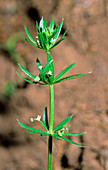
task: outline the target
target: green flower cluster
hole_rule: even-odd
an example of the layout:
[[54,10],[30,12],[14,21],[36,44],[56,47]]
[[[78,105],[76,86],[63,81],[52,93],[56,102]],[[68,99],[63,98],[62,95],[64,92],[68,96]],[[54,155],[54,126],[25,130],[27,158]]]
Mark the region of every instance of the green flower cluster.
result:
[[59,35],[63,24],[63,19],[61,22],[58,27],[57,24],[54,28],[54,20],[52,19],[49,25],[49,27],[47,27],[47,23],[46,19],[44,20],[42,19],[44,18],[42,18],[39,24],[39,26],[37,22],[36,23],[36,27],[38,35],[37,37],[37,41],[32,38],[26,26],[25,25],[25,30],[27,35],[29,39],[29,41],[26,37],[26,41],[33,45],[34,46],[46,51],[49,51],[57,45],[63,40],[64,40],[64,37],[67,31],[67,29],[61,38],[57,41],[57,39]]
[[54,73],[53,60],[51,60],[51,57],[49,52],[47,55],[50,59],[50,62],[48,63],[43,67],[42,66],[40,63],[39,59],[38,58],[36,62],[37,64],[38,69],[40,72],[41,73],[37,76],[34,75],[27,71],[24,67],[19,64],[20,69],[27,75],[34,80],[30,80],[23,77],[18,73],[17,73],[19,77],[28,82],[31,83],[43,85],[47,85],[59,83],[63,81],[73,79],[84,76],[85,75],[90,73],[90,72],[83,74],[78,74],[69,76],[62,78],[61,77],[71,69],[76,63],[74,63],[70,65],[67,67],[62,71],[54,78]]
[[42,17],[38,27],[38,23],[36,21],[36,27],[38,35],[38,42],[35,41],[31,36],[26,26],[25,25],[25,30],[27,35],[30,40],[30,42],[26,37],[27,42],[28,42],[34,46],[46,51],[47,55],[47,63],[43,68],[38,58],[37,59],[36,61],[38,69],[40,73],[38,76],[35,76],[28,72],[24,67],[19,64],[20,69],[31,78],[33,79],[32,81],[28,79],[24,78],[18,73],[17,73],[19,77],[28,82],[31,83],[43,85],[48,85],[58,83],[67,80],[73,79],[84,76],[85,75],[90,73],[90,72],[83,74],[78,74],[69,76],[62,78],[60,78],[66,74],[70,69],[74,68],[73,67],[76,63],[71,64],[62,71],[54,78],[54,72],[53,61],[52,59],[49,51],[53,48],[63,40],[66,33],[66,30],[65,32],[61,38],[61,39],[56,42],[57,39],[59,35],[63,24],[63,19],[62,21],[59,25],[57,28],[57,25],[54,29],[54,20],[52,19],[50,23],[49,27],[47,27],[47,23],[45,19],[44,21]]
[[46,107],[43,115],[43,123],[41,120],[41,116],[38,115],[37,118],[32,118],[30,119],[32,123],[33,122],[36,120],[39,121],[39,122],[43,127],[45,130],[45,131],[30,127],[26,125],[25,125],[18,120],[19,125],[24,129],[22,130],[24,130],[29,133],[34,134],[40,135],[44,137],[49,136],[51,136],[58,140],[62,140],[62,139],[68,142],[78,146],[81,147],[85,147],[72,141],[64,137],[65,136],[80,135],[84,134],[87,132],[77,133],[69,133],[68,131],[68,127],[70,126],[63,126],[66,124],[72,119],[72,115],[67,118],[60,123],[54,128],[52,132],[49,131],[49,127],[48,118],[47,109]]

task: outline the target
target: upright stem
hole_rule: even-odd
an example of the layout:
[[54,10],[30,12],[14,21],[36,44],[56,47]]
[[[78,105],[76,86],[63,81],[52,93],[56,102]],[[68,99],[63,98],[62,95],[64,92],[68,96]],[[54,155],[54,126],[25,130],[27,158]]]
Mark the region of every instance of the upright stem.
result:
[[[49,132],[52,133],[53,129],[53,120],[54,106],[54,89],[53,85],[54,84],[50,85],[50,107],[49,122]],[[52,164],[52,136],[49,136],[48,147],[48,170],[51,170]]]
[[49,136],[48,147],[48,170],[51,170],[52,168],[52,136]]
[[53,127],[53,121],[54,107],[54,88],[52,83],[50,86],[50,109],[49,122],[49,129],[50,133],[52,133]]

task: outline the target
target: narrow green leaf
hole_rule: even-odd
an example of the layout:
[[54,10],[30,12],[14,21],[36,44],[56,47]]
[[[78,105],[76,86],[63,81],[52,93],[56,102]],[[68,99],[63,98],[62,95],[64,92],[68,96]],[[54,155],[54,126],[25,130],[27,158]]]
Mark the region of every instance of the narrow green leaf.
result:
[[17,75],[22,79],[30,83],[34,83],[34,81],[31,81],[25,78],[23,78],[17,71]]
[[68,28],[64,33],[61,38],[65,38],[64,37],[66,34],[68,30]]
[[45,76],[46,72],[49,68],[52,62],[52,59],[50,62],[46,64],[40,72],[40,77],[43,79]]
[[63,136],[71,136],[78,135],[82,135],[86,133],[87,132],[84,132],[80,133],[64,133]]
[[38,38],[39,44],[42,49],[44,49],[41,41],[40,32],[38,34]]
[[47,132],[37,129],[30,127],[26,125],[25,125],[18,120],[17,120],[20,126],[25,129],[28,130],[35,132],[37,132],[43,134],[47,134]]
[[44,30],[47,26],[47,23],[46,18],[43,23],[43,28]]
[[24,67],[19,64],[18,64],[20,68],[25,74],[34,79],[37,77],[33,75],[27,71]]
[[52,33],[54,26],[54,19],[52,19],[49,26],[51,30]]
[[49,129],[48,122],[48,117],[47,108],[46,106],[44,111],[43,118],[43,123],[47,128],[48,129]]
[[46,45],[47,39],[47,37],[42,35],[44,34],[42,33],[40,33],[40,37],[42,44],[45,50],[46,49],[47,49]]
[[45,33],[44,31],[42,34],[45,40],[45,44],[48,40],[48,38],[46,34]]
[[80,147],[85,147],[72,141],[64,137],[60,136],[60,138],[68,142]]
[[58,41],[53,44],[51,44],[50,50],[56,46],[62,41],[66,38],[64,37],[66,33],[68,30],[66,30],[62,36]]
[[50,36],[48,37],[48,41],[49,43],[54,36],[56,32],[56,30],[54,30]]
[[42,133],[38,132],[30,131],[24,128],[23,129],[23,130],[29,133],[33,134],[37,134],[42,135]]
[[40,19],[39,27],[39,31],[41,31],[42,33],[43,27],[43,16],[41,20]]
[[54,40],[58,40],[57,39],[59,35],[63,24],[63,20],[62,20],[58,27],[55,35]]
[[48,85],[40,81],[38,82],[34,82],[34,84],[44,85]]
[[46,85],[50,84],[49,83],[46,78],[45,74],[43,74],[43,68],[40,72],[39,77],[42,82]]
[[33,134],[40,135],[44,137],[49,136],[49,134],[42,133],[30,131],[23,128],[23,130],[29,133]]
[[48,134],[42,134],[42,137],[45,137],[51,135],[47,133]]
[[54,83],[65,74],[71,69],[73,68],[73,66],[77,63],[74,63],[72,64],[67,67],[55,77],[54,82]]
[[25,30],[27,35],[31,41],[35,44],[37,44],[37,43],[31,36],[26,26],[25,25]]
[[37,45],[36,45],[31,42],[26,38],[25,39],[27,42],[35,47],[37,47],[43,50],[46,50],[44,49],[37,43]]
[[62,121],[62,122],[57,125],[53,130],[53,132],[55,132],[63,128],[63,126],[67,123],[72,119],[72,115],[70,116]]
[[38,58],[37,57],[36,63],[39,70],[40,72],[42,68],[42,66]]
[[47,51],[49,48],[49,38],[43,31],[42,35],[45,43],[45,50]]
[[31,42],[26,38],[24,39],[30,44],[34,46],[39,48],[39,46],[35,44],[34,44]]
[[48,127],[47,129],[46,125],[43,125],[45,124],[41,121],[39,121],[46,131],[48,131]]
[[36,45],[31,42],[26,38],[25,39],[26,41],[32,45],[41,49],[45,51],[47,51],[45,49],[41,47],[42,46],[37,43],[37,45]]
[[91,73],[92,72],[87,72],[89,73],[82,74],[70,75],[72,76],[65,77],[56,81],[55,83],[57,83],[67,80],[78,78],[86,75]]
[[42,85],[46,85],[46,84],[40,81],[39,82],[35,82],[28,79],[24,78],[17,72],[16,72],[19,77],[24,80],[30,83]]
[[56,46],[63,40],[66,38],[64,37],[66,33],[68,30],[66,30],[62,37],[56,42],[52,45],[51,44],[50,50]]
[[37,32],[39,32],[39,28],[37,20],[36,22],[36,28]]
[[51,52],[47,52],[47,63],[51,62],[50,67],[49,65],[48,69],[48,73],[50,70],[52,73],[53,74],[49,77],[51,84],[53,82],[54,78],[54,69],[53,62],[50,61],[52,61],[52,59],[50,53]]
[[44,38],[41,32],[38,33],[38,38],[41,48],[46,49],[46,46]]
[[63,38],[61,38],[61,39],[54,43],[54,45],[51,45],[50,50],[54,48],[56,46],[63,40],[65,39]]
[[58,140],[62,140],[58,137],[60,136],[58,136],[54,134],[51,136]]

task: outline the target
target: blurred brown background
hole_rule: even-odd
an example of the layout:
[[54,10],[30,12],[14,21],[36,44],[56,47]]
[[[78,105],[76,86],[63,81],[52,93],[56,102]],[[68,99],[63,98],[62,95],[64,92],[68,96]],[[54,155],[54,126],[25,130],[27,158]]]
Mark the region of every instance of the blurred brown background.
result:
[[0,0],[0,170],[47,170],[47,139],[40,136],[31,135],[24,132],[17,123],[16,118],[28,125],[37,127],[41,129],[38,122],[30,123],[30,117],[34,117],[43,114],[45,106],[48,106],[49,102],[49,90],[47,86],[40,86],[26,83],[17,76],[16,70],[18,70],[17,63],[19,63],[26,67],[29,71],[35,75],[38,75],[38,71],[35,63],[37,56],[43,65],[46,63],[46,54],[38,49],[25,42],[24,25],[26,25],[33,37],[36,38],[35,21],[39,21],[42,17],[47,20],[49,25],[50,20],[54,17],[55,23],[59,24],[64,17],[64,24],[61,33],[62,35],[68,27],[68,31],[65,40],[51,51],[52,57],[54,61],[55,71],[55,76],[64,68],[74,62],[78,63],[67,75],[92,71],[92,74],[86,76],[78,79],[72,80],[56,85],[55,86],[55,111],[54,126],[71,114],[74,115],[70,125],[69,132],[81,132],[85,131],[88,133],[80,137],[79,136],[69,138],[76,142],[85,144],[86,148],[82,149],[65,142],[66,141],[58,141],[54,140],[53,155],[53,170],[108,170],[108,1],[106,0]]

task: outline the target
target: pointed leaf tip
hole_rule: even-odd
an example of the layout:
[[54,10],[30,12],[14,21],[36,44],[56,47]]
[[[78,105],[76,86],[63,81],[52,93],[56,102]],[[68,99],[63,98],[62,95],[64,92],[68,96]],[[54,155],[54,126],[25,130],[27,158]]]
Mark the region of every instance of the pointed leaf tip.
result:
[[59,135],[60,138],[70,143],[80,147],[84,147],[84,146],[74,142],[64,137],[60,136]]
[[57,29],[54,39],[56,41],[59,35],[63,24],[63,20],[62,20]]
[[85,135],[87,132],[84,132]]
[[19,125],[23,128],[30,131],[37,132],[41,134],[47,134],[47,132],[42,130],[36,129],[28,126],[24,124],[19,121],[18,120]]
[[88,72],[89,73],[82,74],[78,74],[65,77],[60,79],[55,82],[56,83],[63,82],[61,81],[69,80],[81,77],[86,75],[90,73]]
[[54,83],[58,80],[71,69],[73,68],[73,67],[76,63],[76,62],[72,64],[67,67],[56,76],[54,80]]
[[29,72],[22,66],[19,64],[20,69],[27,75],[32,78],[35,79],[37,77],[33,75]]
[[37,42],[33,39],[28,30],[26,26],[25,27],[25,31],[28,37],[32,43],[37,44]]

